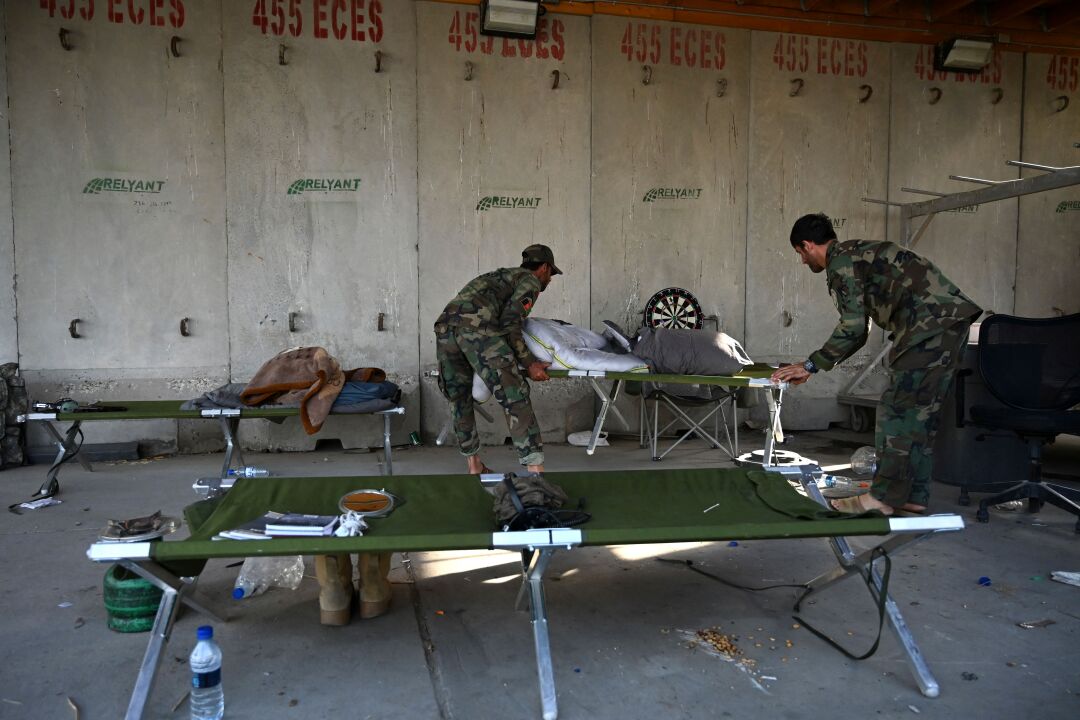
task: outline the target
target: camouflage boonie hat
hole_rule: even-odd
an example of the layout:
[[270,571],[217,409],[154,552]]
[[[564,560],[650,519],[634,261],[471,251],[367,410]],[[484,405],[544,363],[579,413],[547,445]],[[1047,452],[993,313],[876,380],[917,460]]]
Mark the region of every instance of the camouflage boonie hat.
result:
[[530,262],[547,263],[551,267],[553,276],[563,273],[555,264],[552,250],[548,246],[541,244],[534,244],[526,248],[522,253],[523,262]]

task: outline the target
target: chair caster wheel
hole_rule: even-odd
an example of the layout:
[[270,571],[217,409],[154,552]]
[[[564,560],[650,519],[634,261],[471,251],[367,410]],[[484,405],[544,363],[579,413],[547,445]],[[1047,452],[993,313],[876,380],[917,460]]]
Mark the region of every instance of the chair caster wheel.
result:
[[967,491],[962,491],[958,499],[958,504],[965,507],[971,505],[971,500],[969,495]]
[[976,520],[981,523],[989,523],[989,514],[988,510],[984,508],[980,508],[976,513]]
[[658,462],[662,459],[659,457],[658,457],[655,456],[650,459],[655,462]]

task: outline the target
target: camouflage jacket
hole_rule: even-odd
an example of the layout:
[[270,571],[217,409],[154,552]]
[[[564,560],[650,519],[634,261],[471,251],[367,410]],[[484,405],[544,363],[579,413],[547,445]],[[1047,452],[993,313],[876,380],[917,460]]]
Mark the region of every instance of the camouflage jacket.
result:
[[840,321],[823,347],[810,355],[810,359],[823,370],[828,370],[853,354],[866,343],[870,320],[889,332],[889,340],[894,343],[889,359],[894,359],[905,350],[959,322],[970,322],[981,313],[981,308],[959,290],[933,263],[891,242],[852,240],[832,243],[827,252],[826,268],[827,284],[840,315]]
[[529,269],[516,267],[500,269],[483,274],[469,282],[446,307],[435,323],[436,332],[442,332],[447,326],[467,328],[481,335],[501,335],[506,337],[520,363],[526,366],[537,360],[527,347],[523,339],[523,325],[542,289],[540,281]]

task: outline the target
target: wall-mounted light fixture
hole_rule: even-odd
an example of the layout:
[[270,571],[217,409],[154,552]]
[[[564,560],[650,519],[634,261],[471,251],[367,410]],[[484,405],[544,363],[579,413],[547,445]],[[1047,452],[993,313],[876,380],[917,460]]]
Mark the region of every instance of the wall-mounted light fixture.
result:
[[538,17],[545,12],[540,4],[540,0],[482,0],[480,4],[480,33],[486,35],[523,38],[536,38]]
[[993,42],[987,39],[967,38],[955,38],[936,45],[934,52],[934,69],[941,71],[950,71],[966,73],[979,73],[991,62],[993,51]]

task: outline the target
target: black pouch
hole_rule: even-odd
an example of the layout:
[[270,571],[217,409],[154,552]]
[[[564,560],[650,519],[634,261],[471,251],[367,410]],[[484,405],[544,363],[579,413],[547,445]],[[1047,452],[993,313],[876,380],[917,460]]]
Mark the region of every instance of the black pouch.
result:
[[584,503],[580,500],[578,510],[561,510],[569,498],[561,487],[547,480],[541,475],[516,476],[508,474],[503,476],[503,482],[494,488],[495,498],[493,509],[497,529],[515,531],[537,528],[570,527],[584,523],[592,517],[581,510]]

